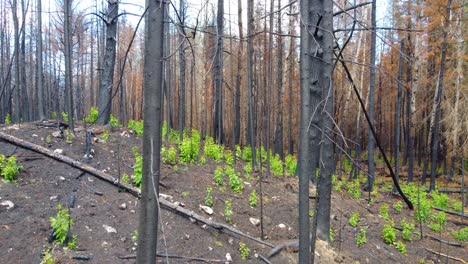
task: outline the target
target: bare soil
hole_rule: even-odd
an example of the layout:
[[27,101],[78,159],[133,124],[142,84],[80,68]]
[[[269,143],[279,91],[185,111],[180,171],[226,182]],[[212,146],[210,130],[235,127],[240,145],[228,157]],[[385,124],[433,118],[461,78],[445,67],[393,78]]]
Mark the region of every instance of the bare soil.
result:
[[[0,141],[0,154],[17,156],[24,169],[19,174],[15,183],[0,182],[0,202],[9,201],[14,202],[14,208],[7,210],[5,206],[0,206],[0,252],[2,263],[39,263],[45,246],[51,248],[59,263],[134,263],[136,259],[122,259],[122,257],[135,254],[136,245],[131,236],[138,227],[139,200],[132,195],[118,190],[115,186],[87,174],[78,177],[81,171],[37,153]],[[390,215],[398,227],[401,218],[414,219],[414,212],[404,208],[400,214],[391,207],[400,197],[381,192],[370,206],[364,198],[355,200],[345,192],[335,193],[332,199],[332,225],[335,235],[330,250],[321,242],[317,253],[318,263],[419,263],[423,259],[428,263],[454,263],[458,262],[430,253],[428,249],[468,261],[468,255],[465,242],[463,248],[455,247],[426,238],[406,242],[408,255],[404,256],[393,247],[384,243],[381,235],[385,220],[379,216],[379,207],[385,203],[390,204]],[[207,158],[207,163],[203,165],[193,164],[177,165],[177,170],[172,166],[162,164],[160,192],[172,196],[173,200],[184,204],[186,208],[219,222],[225,223],[224,212],[224,201],[230,198],[233,202],[233,227],[255,237],[260,237],[260,228],[251,224],[249,218],[260,218],[260,210],[249,205],[249,194],[254,187],[258,190],[258,174],[251,183],[244,179],[246,188],[240,195],[227,189],[224,193],[215,184],[213,179],[214,171],[219,164]],[[263,263],[255,254],[267,256],[272,249],[241,237],[232,237],[206,226],[195,223],[173,212],[162,209],[159,233],[158,252],[181,256],[225,260],[228,252],[235,263]],[[298,231],[297,214],[297,177],[270,177],[263,180],[264,212],[264,233],[267,242],[277,245],[297,238]],[[116,129],[107,141],[93,142],[94,156],[89,165],[118,177],[118,173],[132,175],[134,159],[132,149],[135,145],[141,150],[142,140],[124,129]],[[35,123],[27,123],[20,126],[1,126],[1,131],[51,149],[63,149],[65,155],[84,162],[85,146],[84,129],[79,126],[72,144],[67,144],[64,139],[52,137],[51,145],[46,143],[47,136],[58,130],[54,128],[37,127]],[[71,233],[78,236],[78,249],[71,250],[49,244],[47,239],[52,231],[48,217],[55,216],[57,204],[67,205],[72,194],[76,199],[75,207],[70,209],[73,221]],[[433,232],[424,225],[424,233],[450,241],[456,242],[449,232],[467,225],[467,220],[448,216],[449,221],[441,234]],[[204,204],[207,186],[213,186],[214,215],[208,216],[198,207]],[[287,249],[271,259],[271,263],[297,263],[297,252]],[[360,227],[367,227],[367,244],[360,248],[354,243]],[[246,261],[240,258],[239,244],[242,240],[252,250]],[[348,222],[353,212],[359,212],[362,217],[358,228],[352,228]],[[168,263],[198,263],[194,261],[171,258]],[[114,227],[118,233],[108,233],[102,225]],[[244,162],[238,161],[235,169],[243,173]],[[75,256],[89,256],[89,261],[74,260]],[[384,169],[381,176],[388,181]],[[123,203],[127,204],[125,209],[118,208]],[[158,258],[158,262],[165,263],[166,259]],[[94,190],[103,194],[98,196]],[[451,198],[460,198],[455,194]],[[401,233],[397,236],[401,241]]]

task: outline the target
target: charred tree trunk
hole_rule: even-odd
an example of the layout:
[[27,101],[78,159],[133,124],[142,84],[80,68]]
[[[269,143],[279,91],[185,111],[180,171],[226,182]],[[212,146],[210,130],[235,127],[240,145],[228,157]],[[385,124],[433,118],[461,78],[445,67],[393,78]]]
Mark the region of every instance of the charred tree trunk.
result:
[[217,19],[217,43],[215,57],[215,76],[214,80],[215,84],[215,110],[213,124],[213,138],[218,140],[219,145],[224,143],[223,126],[223,95],[222,91],[223,83],[223,32],[224,6],[224,0],[218,0]]
[[[278,43],[278,62],[277,60],[278,68],[278,83],[277,106],[278,108],[275,131],[274,148],[274,152],[280,155],[281,160],[284,158],[283,151],[283,119],[282,117],[283,113],[282,109],[283,93],[283,45],[281,35],[282,35],[281,22],[282,18],[281,15],[281,11],[278,11],[278,35],[277,39]],[[282,10],[281,9],[281,0],[278,0],[278,10]]]
[[256,148],[255,139],[256,135],[255,132],[254,123],[253,90],[253,43],[253,39],[252,32],[254,32],[254,22],[253,13],[254,11],[253,0],[247,0],[247,8],[248,12],[247,17],[248,22],[247,29],[247,75],[248,97],[248,133],[250,141],[248,143],[252,149],[252,168],[256,168],[256,155],[255,146]]
[[[400,124],[401,108],[402,86],[403,63],[404,42],[402,39],[400,50],[399,67],[397,81],[397,94],[395,112],[395,119],[394,117],[395,122],[394,135],[394,157],[395,175],[398,179],[399,175],[399,161],[400,139]],[[394,185],[394,190],[396,190],[395,187]]]
[[106,15],[106,19],[104,22],[106,25],[106,40],[102,74],[99,90],[98,106],[100,114],[97,122],[100,126],[109,123],[112,106],[112,98],[114,74],[115,67],[116,49],[117,26],[118,18],[118,0],[108,0],[108,5]]
[[156,263],[157,235],[159,223],[159,203],[158,199],[159,191],[160,165],[161,131],[161,111],[164,55],[163,53],[164,31],[163,21],[165,9],[165,2],[157,0],[156,1],[146,0],[146,6],[148,10],[145,22],[145,45],[144,68],[144,118],[142,192],[141,205],[139,217],[137,259],[136,263],[141,264]]
[[70,20],[71,16],[71,0],[65,0],[64,3],[64,47],[65,69],[65,91],[67,95],[67,104],[68,118],[69,128],[73,133],[74,129],[74,111],[73,96],[72,73],[72,41]]
[[185,83],[186,85],[185,78],[186,67],[185,48],[185,36],[180,32],[184,32],[185,20],[185,0],[180,0],[179,13],[181,21],[179,21],[181,24],[179,28],[180,33],[179,40],[180,44],[179,51],[179,59],[180,63],[179,72],[180,73],[179,80],[179,104],[178,119],[179,137],[181,141],[183,138],[183,132],[185,128]]
[[15,83],[12,89],[13,104],[12,114],[13,114],[12,118],[13,122],[20,122],[21,117],[20,96],[21,85],[20,74],[21,70],[20,61],[20,46],[19,27],[17,11],[17,0],[12,0],[12,12],[14,28],[14,52],[13,56],[15,57]]
[[43,60],[42,53],[43,49],[42,42],[42,0],[37,0],[37,32],[36,41],[37,45],[36,49],[36,53],[37,63],[36,61],[37,69],[37,92],[38,114],[39,120],[44,120],[46,116],[45,117],[44,99],[45,95],[44,90],[43,64]]
[[443,29],[443,40],[441,50],[441,59],[437,85],[436,92],[433,109],[433,117],[430,119],[433,119],[431,130],[431,135],[432,139],[431,144],[431,177],[429,190],[431,191],[435,189],[435,180],[437,165],[437,156],[439,148],[439,129],[440,125],[441,105],[442,96],[444,85],[445,63],[447,51],[448,39],[448,32],[450,29],[450,22],[451,8],[453,0],[448,0],[446,11],[445,21]]

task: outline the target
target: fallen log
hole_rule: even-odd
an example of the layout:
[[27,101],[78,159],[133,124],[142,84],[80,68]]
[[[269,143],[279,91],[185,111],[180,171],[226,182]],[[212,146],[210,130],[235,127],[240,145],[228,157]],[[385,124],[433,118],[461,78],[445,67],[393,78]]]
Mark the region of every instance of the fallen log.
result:
[[459,190],[448,190],[450,189],[444,190],[440,190],[439,188],[438,192],[441,193],[450,193],[448,194],[455,193],[468,193],[468,190],[463,190],[465,191]]
[[466,215],[456,212],[452,211],[437,207],[433,206],[432,207],[433,209],[444,212],[451,215],[459,216],[464,218],[468,218],[468,215]]
[[463,260],[463,259],[451,256],[438,252],[435,251],[428,248],[425,249],[432,253],[444,257],[457,261],[461,262],[465,264],[466,263],[468,263]]
[[[66,156],[55,153],[43,147],[7,134],[0,132],[0,139],[17,146],[39,153],[56,160],[86,172],[98,178],[124,189],[133,195],[139,198],[141,197],[141,190],[126,183],[120,182],[114,177],[85,164]],[[191,218],[203,223],[227,234],[232,233],[246,238],[269,247],[274,248],[273,244],[261,240],[244,233],[228,225],[207,219],[196,213],[163,199],[158,199],[162,207],[172,210],[186,217]]]
[[122,188],[134,195],[138,197],[140,196],[140,190],[137,188],[125,183],[118,182],[117,178],[110,175],[94,168],[83,163],[61,154],[55,153],[41,146],[35,144],[15,137],[4,133],[0,131],[0,139],[5,141],[16,146],[20,147],[39,153],[63,163],[64,163],[83,171],[105,181]]
[[447,244],[448,245],[457,247],[464,248],[464,245],[462,244],[457,243],[449,241],[444,240],[439,238],[428,235],[424,235],[424,236],[436,241]]
[[[182,256],[165,254],[163,253],[157,253],[156,255],[159,257],[165,258],[169,258],[180,259],[190,261],[197,261],[209,263],[229,263],[232,262],[227,260],[221,259],[209,259],[193,257]],[[136,259],[136,254],[132,254],[132,255],[119,256],[120,259],[127,259],[125,260],[132,259]]]

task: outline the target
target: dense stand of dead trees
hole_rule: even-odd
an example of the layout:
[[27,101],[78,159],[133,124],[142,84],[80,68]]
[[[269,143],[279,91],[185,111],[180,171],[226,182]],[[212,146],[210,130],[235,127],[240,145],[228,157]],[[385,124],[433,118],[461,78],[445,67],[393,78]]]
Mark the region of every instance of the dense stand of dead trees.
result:
[[[206,1],[197,5],[181,0],[175,6],[166,4],[162,26],[163,50],[161,116],[170,128],[178,129],[181,139],[185,128],[199,129],[203,137],[210,136],[235,150],[234,145],[262,146],[283,158],[288,154],[299,154],[299,176],[321,169],[319,178],[309,177],[314,182],[328,187],[328,176],[334,173],[335,165],[321,162],[325,157],[331,161],[344,158],[338,147],[355,159],[368,161],[366,190],[372,190],[376,162],[381,154],[374,154],[374,139],[386,151],[392,154],[397,177],[402,170],[400,166],[407,166],[407,181],[430,177],[430,189],[434,189],[436,174],[445,174],[453,177],[461,173],[465,163],[468,125],[466,97],[464,27],[464,7],[454,0],[431,0],[422,5],[419,0],[396,2],[389,16],[393,18],[387,25],[377,25],[375,0],[370,2],[358,1],[352,7],[348,1],[338,1],[324,6],[315,1],[247,1],[246,11],[240,1]],[[74,122],[82,119],[94,105],[99,108],[99,124],[107,124],[112,114],[125,124],[131,119],[143,119],[144,105],[143,89],[145,33],[139,30],[133,42],[135,26],[126,15],[126,5],[117,0],[93,2],[93,6],[82,8],[74,0],[63,0],[52,5],[41,1],[0,1],[0,123],[62,118],[61,112],[69,114],[69,127],[73,130]],[[364,113],[353,94],[351,86],[361,94],[371,123],[376,128],[375,139],[365,122]],[[318,217],[318,235],[325,239],[326,218]],[[340,46],[339,57],[350,69],[328,56],[329,48],[336,53]],[[311,7],[326,13],[322,15],[303,13]],[[319,211],[326,215],[329,204],[318,204]],[[358,177],[358,167],[353,166],[350,177]],[[329,189],[319,189],[326,197]],[[254,150],[253,167],[257,164]],[[351,74],[355,82],[350,85]]]

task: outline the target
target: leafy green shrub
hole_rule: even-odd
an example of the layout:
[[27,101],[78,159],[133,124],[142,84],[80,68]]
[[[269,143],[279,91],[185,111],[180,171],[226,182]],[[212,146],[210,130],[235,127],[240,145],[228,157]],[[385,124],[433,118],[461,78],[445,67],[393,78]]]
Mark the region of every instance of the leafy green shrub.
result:
[[239,244],[239,249],[240,255],[242,260],[246,260],[251,251],[251,249],[247,247],[245,243],[241,242]]
[[367,243],[367,239],[366,235],[367,229],[365,228],[361,228],[358,235],[357,234],[356,240],[356,244],[359,246],[365,245]]
[[192,135],[190,136],[185,132],[184,131],[183,140],[179,143],[180,157],[180,161],[184,163],[187,162],[193,163],[197,161],[199,153],[200,147],[200,135],[198,131],[196,130],[192,130]]
[[440,193],[437,191],[433,191],[432,193],[431,191],[432,202],[433,200],[433,205],[440,208],[447,209],[449,208],[449,199],[448,195],[444,193]]
[[205,205],[212,208],[213,204],[212,187],[208,186],[207,188],[205,200]]
[[132,233],[131,238],[132,242],[136,243],[138,240],[138,231],[136,228]]
[[294,176],[297,168],[297,160],[294,156],[290,155],[288,155],[285,157],[285,161],[284,163],[288,173],[290,176]]
[[399,240],[400,241],[398,241],[394,244],[396,249],[401,253],[401,254],[406,256],[407,254],[407,250],[406,246],[403,242]]
[[58,211],[55,217],[50,217],[49,220],[54,231],[53,233],[54,239],[63,244],[67,238],[69,230],[72,226],[73,225],[73,221],[67,209],[65,208],[60,204],[58,204],[56,208]]
[[451,207],[455,210],[453,211],[460,212],[462,211],[462,202],[460,201],[455,200],[451,200]]
[[348,182],[347,185],[347,189],[349,194],[351,194],[354,199],[358,199],[361,197],[362,193],[360,186],[360,183],[358,179],[356,179],[356,180]]
[[5,117],[5,123],[6,125],[10,125],[11,123],[11,117],[10,113],[7,113]]
[[349,224],[353,227],[356,227],[358,224],[360,220],[360,216],[359,212],[357,212],[353,213],[353,214],[349,220]]
[[135,132],[136,135],[139,136],[143,136],[144,130],[144,122],[143,120],[137,121],[130,119],[128,123],[128,128]]
[[111,113],[110,117],[110,121],[109,122],[110,126],[114,128],[118,128],[122,127],[122,126],[119,121],[118,118],[114,117]]
[[98,118],[99,114],[98,108],[96,107],[91,107],[90,110],[89,114],[84,118],[84,122],[90,124],[95,124]]
[[77,237],[76,233],[75,235],[72,235],[72,239],[67,243],[67,248],[72,249],[72,250],[77,248],[78,244]]
[[464,227],[464,228],[458,231],[458,232],[454,230],[454,231],[451,232],[452,235],[456,240],[464,242],[468,241],[468,227]]
[[384,204],[380,207],[379,214],[379,215],[385,219],[386,220],[390,220],[389,212],[389,208],[388,204]]
[[166,121],[163,121],[162,130],[161,129],[162,138],[164,139],[167,133],[167,128],[168,130],[167,123]]
[[244,189],[244,185],[238,174],[235,170],[235,169],[229,166],[228,165],[225,169],[225,173],[227,177],[228,175],[229,181],[229,187],[234,191],[239,193],[240,192]]
[[53,119],[57,119],[58,115],[56,111],[53,111],[51,114],[51,118]]
[[232,223],[232,217],[233,213],[232,208],[232,199],[227,199],[225,202],[225,206],[224,213],[226,222],[231,223]]
[[139,154],[138,149],[137,147],[133,147],[133,153],[135,157],[135,162],[133,166],[134,176],[134,184],[140,188],[141,188],[142,176],[142,168],[143,166],[142,161],[142,156]]
[[255,207],[257,206],[258,199],[257,198],[257,194],[255,189],[253,189],[250,194],[249,197],[249,202],[250,206]]
[[171,129],[169,133],[169,137],[168,138],[169,142],[178,142],[180,138],[179,133],[177,130]]
[[44,251],[42,259],[40,263],[41,264],[54,264],[55,262],[55,260],[52,254],[50,249],[48,249]]
[[235,158],[232,152],[233,151],[227,150],[224,155],[225,155],[225,160],[228,165],[233,166],[234,164]]
[[[263,146],[259,147],[261,148],[256,148],[256,156],[259,160],[261,156],[262,163],[266,163],[267,159],[267,152],[265,150]],[[270,149],[270,158],[272,155],[272,153]]]
[[69,119],[68,113],[64,112],[61,113],[62,117],[62,118],[64,122],[68,122],[68,117]]
[[400,225],[402,229],[402,238],[407,241],[412,241],[412,235],[414,228],[415,230],[415,225],[412,223],[407,222],[405,218],[404,218],[400,221]]
[[102,134],[101,138],[103,141],[107,141],[109,139],[110,133],[109,135],[109,130],[104,130]]
[[68,128],[66,131],[65,129],[66,139],[66,143],[68,144],[72,144],[73,142],[74,135],[73,134]]
[[204,150],[204,154],[217,162],[219,162],[221,161],[223,157],[223,153],[224,149],[223,146],[215,144],[213,138],[208,136],[207,136],[205,140]]
[[177,150],[173,147],[169,147],[169,149],[167,149],[164,147],[161,148],[161,153],[162,161],[163,163],[171,165],[175,165],[176,163]]
[[282,176],[283,174],[283,164],[281,160],[279,155],[277,154],[270,158],[270,166],[271,170],[275,176]]
[[329,238],[330,242],[334,242],[335,235],[335,231],[331,228],[329,230]]
[[246,175],[250,175],[252,172],[252,165],[251,163],[247,163],[244,167],[244,171]]
[[17,175],[22,168],[22,166],[17,163],[17,161],[16,156],[13,155],[8,158],[7,159],[4,155],[0,155],[0,175],[8,182],[10,182],[14,180],[16,175]]
[[248,162],[252,161],[252,150],[250,146],[246,146],[243,148],[242,155],[242,160],[246,161],[244,162]]
[[218,166],[215,171],[214,175],[214,179],[216,183],[218,186],[222,186],[223,184],[223,177],[222,179],[223,173],[223,169],[219,166]]
[[438,212],[432,220],[432,222],[430,225],[431,229],[436,232],[440,232],[442,231],[442,227],[446,224],[446,216],[445,212]]
[[385,243],[391,245],[392,245],[395,243],[396,239],[396,232],[393,225],[394,225],[393,222],[391,222],[389,223],[384,225],[384,227],[382,233],[383,238]]
[[206,156],[204,155],[203,154],[200,158],[198,163],[201,165],[207,164],[206,163]]
[[393,207],[395,210],[396,211],[399,213],[402,211],[403,207],[403,205],[401,201],[397,201],[397,202],[393,204]]
[[353,164],[351,160],[349,158],[345,157],[343,159],[343,170],[346,172],[350,172]]
[[[341,192],[342,191],[342,187],[346,184],[346,179],[344,177],[340,180],[338,180],[336,179],[336,175],[334,175],[333,174],[332,179],[333,190],[337,192]],[[333,183],[333,177],[335,177],[335,181]]]

